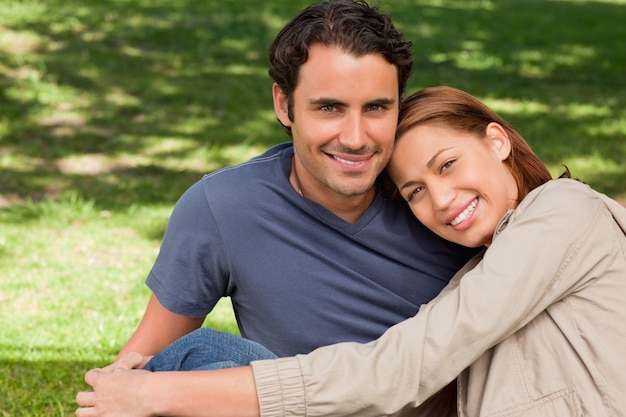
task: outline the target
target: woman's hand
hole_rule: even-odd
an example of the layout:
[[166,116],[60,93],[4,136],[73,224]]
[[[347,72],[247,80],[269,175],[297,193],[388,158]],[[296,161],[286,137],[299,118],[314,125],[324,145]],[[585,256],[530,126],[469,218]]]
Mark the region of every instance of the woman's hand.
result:
[[[149,417],[169,415],[183,417],[196,417],[210,415],[214,417],[260,417],[259,406],[252,368],[250,366],[244,367],[205,371],[151,372],[138,369],[123,370],[119,368],[113,370],[110,365],[107,370],[95,369],[86,373],[85,382],[92,387],[92,391],[84,391],[77,394],[76,401],[80,407],[76,412],[76,417]],[[126,365],[139,363],[132,358]]]

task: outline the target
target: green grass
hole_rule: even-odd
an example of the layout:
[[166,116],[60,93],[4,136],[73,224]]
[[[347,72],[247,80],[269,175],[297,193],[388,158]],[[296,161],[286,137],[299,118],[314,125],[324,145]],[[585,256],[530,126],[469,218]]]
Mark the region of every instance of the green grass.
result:
[[[167,0],[0,0],[0,416],[70,416],[75,412],[74,394],[85,387],[81,375],[89,368],[107,364],[131,334],[141,316],[149,294],[143,282],[156,256],[170,210],[181,193],[204,173],[244,160],[273,144],[287,139],[273,116],[265,50],[280,27],[309,1]],[[408,90],[438,84],[458,86],[484,99],[518,128],[557,175],[566,163],[575,175],[605,193],[626,201],[626,27],[626,1],[470,0],[380,0],[407,37],[414,41],[417,68]],[[209,324],[229,332],[237,332],[227,300],[209,317]]]

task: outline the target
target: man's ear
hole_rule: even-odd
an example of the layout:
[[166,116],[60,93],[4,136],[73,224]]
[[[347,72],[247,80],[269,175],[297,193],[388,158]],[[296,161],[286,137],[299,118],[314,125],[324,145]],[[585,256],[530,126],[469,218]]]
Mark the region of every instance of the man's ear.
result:
[[289,118],[288,109],[289,106],[287,97],[276,83],[273,83],[272,89],[274,108],[277,117],[281,123],[283,125],[288,127],[291,126],[291,122]]
[[511,143],[507,133],[505,129],[499,124],[495,122],[490,122],[486,129],[486,139],[488,143],[494,150],[496,154],[499,158],[502,161],[506,160],[509,156],[511,152]]

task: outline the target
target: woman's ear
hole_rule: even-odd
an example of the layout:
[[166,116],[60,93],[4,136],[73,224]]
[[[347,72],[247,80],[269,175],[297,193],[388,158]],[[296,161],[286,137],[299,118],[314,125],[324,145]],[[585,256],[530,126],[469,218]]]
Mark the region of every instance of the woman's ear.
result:
[[486,139],[488,143],[493,149],[500,160],[502,161],[506,160],[509,156],[511,152],[511,143],[507,133],[505,129],[499,124],[495,122],[490,122],[486,129]]
[[288,98],[276,83],[273,83],[272,90],[274,106],[275,113],[281,124],[287,127],[291,126],[291,121],[289,118],[289,107]]

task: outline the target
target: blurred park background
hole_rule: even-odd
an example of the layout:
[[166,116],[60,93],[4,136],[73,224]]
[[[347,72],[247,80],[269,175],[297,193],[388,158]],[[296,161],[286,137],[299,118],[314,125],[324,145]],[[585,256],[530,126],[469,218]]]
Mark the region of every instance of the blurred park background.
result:
[[[109,363],[138,324],[149,294],[143,281],[156,256],[170,211],[181,193],[204,174],[242,161],[287,138],[273,116],[266,48],[283,23],[308,4],[309,0],[0,0],[0,416],[73,416],[75,392],[85,388],[82,379],[84,370]],[[408,92],[427,86],[445,84],[462,88],[484,99],[521,132],[557,176],[565,163],[575,176],[612,197],[626,199],[626,0],[379,0],[382,9],[391,14],[407,38],[413,41],[417,64]],[[230,332],[237,332],[227,299],[210,315],[208,324]]]

